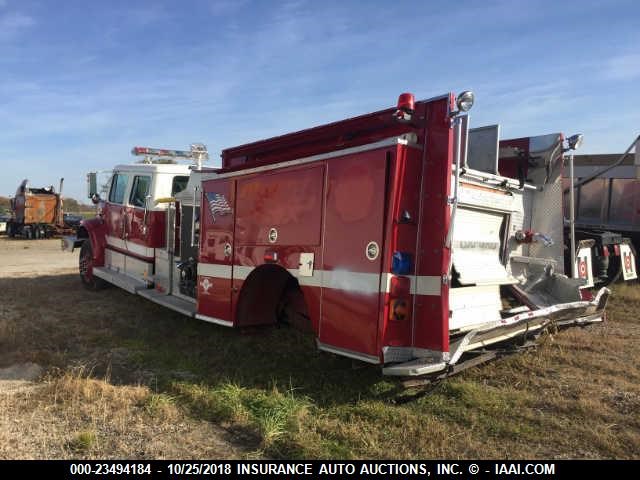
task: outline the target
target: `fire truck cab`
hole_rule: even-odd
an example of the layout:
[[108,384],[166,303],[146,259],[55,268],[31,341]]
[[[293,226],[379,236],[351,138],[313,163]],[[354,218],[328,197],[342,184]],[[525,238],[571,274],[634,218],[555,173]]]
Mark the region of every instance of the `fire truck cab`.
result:
[[[103,199],[98,217],[83,224],[83,239],[67,239],[67,249],[82,244],[80,271],[84,284],[97,289],[104,280],[191,317],[229,327],[273,324],[282,320],[315,335],[319,349],[382,366],[385,374],[403,376],[440,374],[452,369],[462,358],[478,356],[485,348],[511,339],[535,336],[550,324],[601,322],[609,291],[602,288],[593,299],[582,287],[583,281],[563,275],[561,237],[554,242],[552,227],[563,218],[551,219],[546,209],[561,181],[555,154],[560,136],[547,139],[535,174],[515,179],[498,171],[503,150],[495,131],[470,130],[465,112],[473,105],[473,94],[464,92],[456,98],[453,93],[417,102],[411,94],[402,94],[394,107],[338,122],[223,150],[221,168],[151,164],[115,167],[107,199]],[[201,159],[204,151],[195,149],[175,156]]]
[[[149,287],[152,283],[155,270],[155,251],[164,247],[166,242],[166,205],[156,200],[172,196],[185,188],[189,178],[190,172],[187,165],[147,164],[119,165],[115,167],[109,186],[108,195],[100,204],[101,230],[104,230],[104,266],[93,269],[93,276],[135,293],[139,289]],[[84,277],[89,282],[94,280]]]

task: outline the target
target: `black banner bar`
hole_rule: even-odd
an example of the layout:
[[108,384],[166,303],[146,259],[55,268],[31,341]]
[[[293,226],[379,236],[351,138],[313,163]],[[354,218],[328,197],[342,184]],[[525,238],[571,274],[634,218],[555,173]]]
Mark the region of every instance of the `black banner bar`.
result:
[[416,478],[453,479],[538,478],[543,479],[578,478],[582,475],[586,478],[601,477],[617,478],[623,476],[637,476],[640,466],[640,460],[623,461],[603,460],[513,460],[507,461],[439,460],[417,461],[381,460],[369,461],[289,461],[224,461],[212,460],[202,461],[168,460],[163,461],[125,460],[79,460],[75,461],[63,460],[40,461],[0,460],[0,478],[62,478],[72,480],[106,478],[172,479],[205,478],[255,478],[269,476],[289,479],[294,478],[316,477],[408,479]]

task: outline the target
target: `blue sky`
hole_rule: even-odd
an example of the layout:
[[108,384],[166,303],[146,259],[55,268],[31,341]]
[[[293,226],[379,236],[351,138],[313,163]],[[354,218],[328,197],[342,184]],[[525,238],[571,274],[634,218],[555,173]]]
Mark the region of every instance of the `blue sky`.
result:
[[66,196],[84,199],[86,172],[133,161],[129,150],[135,145],[183,149],[195,141],[207,144],[215,166],[223,148],[392,106],[401,92],[410,91],[420,98],[471,88],[476,94],[476,103],[471,113],[473,127],[500,122],[504,138],[562,131],[585,133],[584,153],[622,152],[640,131],[637,91],[640,84],[640,3],[636,1],[336,1],[105,1],[0,0],[0,195],[13,195],[21,179],[28,178],[33,186],[54,185],[64,175]]

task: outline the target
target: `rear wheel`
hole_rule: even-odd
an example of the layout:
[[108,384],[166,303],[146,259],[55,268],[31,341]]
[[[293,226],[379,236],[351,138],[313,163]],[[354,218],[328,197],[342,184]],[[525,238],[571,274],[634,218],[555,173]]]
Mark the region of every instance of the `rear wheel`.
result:
[[607,271],[607,279],[604,283],[605,286],[618,282],[622,275],[622,264],[620,256],[609,256],[609,263]]
[[93,254],[90,240],[86,239],[82,244],[79,256],[79,271],[81,280],[83,284],[87,289],[95,291],[103,288],[107,285],[105,281],[95,276],[93,272],[94,264]]
[[304,296],[297,282],[292,277],[288,282],[276,308],[276,316],[279,322],[287,324],[300,331],[305,333],[309,333],[313,332],[311,321],[308,313]]

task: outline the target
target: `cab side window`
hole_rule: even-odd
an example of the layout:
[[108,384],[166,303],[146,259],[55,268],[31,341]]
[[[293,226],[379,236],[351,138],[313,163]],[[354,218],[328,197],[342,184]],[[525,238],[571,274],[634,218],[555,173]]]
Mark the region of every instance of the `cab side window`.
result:
[[146,198],[149,193],[151,181],[151,176],[135,176],[133,181],[133,185],[130,196],[129,202],[131,206],[145,208]]
[[111,186],[109,196],[109,202],[119,204],[123,204],[128,181],[128,175],[120,173],[116,173],[113,177],[111,182]]
[[172,185],[172,190],[171,195],[172,197],[186,188],[189,178],[189,176],[177,176],[173,178]]

